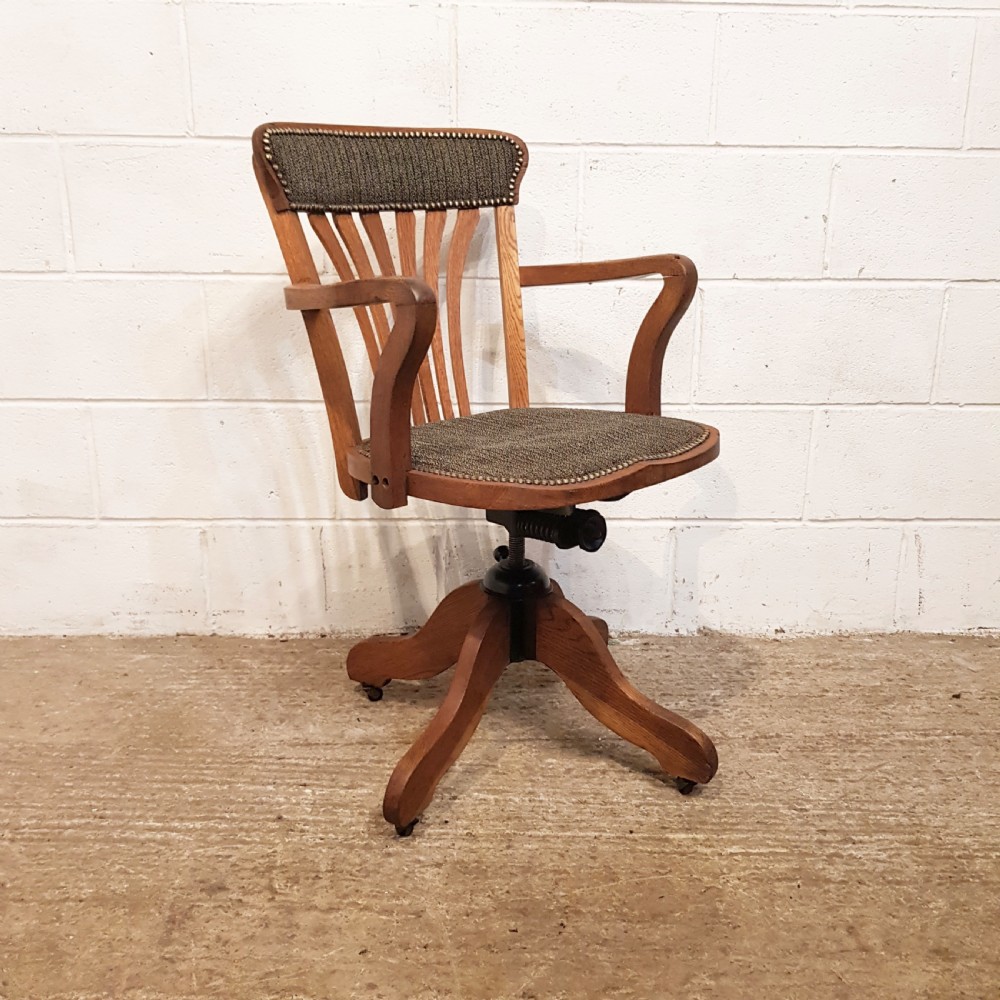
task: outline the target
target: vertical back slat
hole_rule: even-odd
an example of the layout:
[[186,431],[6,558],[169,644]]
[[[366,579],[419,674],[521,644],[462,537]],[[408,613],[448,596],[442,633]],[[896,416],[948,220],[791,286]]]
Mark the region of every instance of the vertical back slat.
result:
[[[383,276],[390,277],[397,274],[390,246],[380,213],[376,212],[359,213],[362,225],[368,236]],[[411,405],[411,411],[414,424],[418,425],[426,422],[419,385],[415,385]],[[390,304],[390,315],[394,324],[397,312],[395,304]]]
[[513,408],[529,407],[528,377],[515,219],[513,206],[499,206],[495,210],[496,236],[504,333],[509,405]]
[[[352,216],[339,214],[334,216],[334,224],[353,262],[358,278],[367,279],[375,277],[375,271],[369,258],[359,232]],[[369,307],[381,348],[383,350],[389,336],[390,329],[384,306],[377,305]]]
[[387,235],[380,214],[376,212],[360,213],[360,218],[373,249],[382,274],[387,277],[395,275],[396,271]]
[[[341,281],[351,281],[356,277],[345,252],[326,214],[312,214],[308,216],[310,224],[328,255]],[[373,372],[377,365],[380,354],[380,346],[373,328],[368,308],[357,306],[354,310]]]
[[[414,212],[401,212],[395,214],[399,247],[400,267],[404,276],[417,278],[416,223]],[[436,421],[441,418],[435,394],[429,359],[425,357],[419,371],[418,378],[428,421]]]
[[480,209],[459,210],[453,232],[447,260],[446,287],[448,339],[453,377],[459,414],[465,416],[471,412],[468,388],[465,370],[461,326],[461,285],[468,251],[480,217]]
[[[423,262],[424,280],[437,296],[438,292],[441,248],[447,216],[447,211],[428,211],[425,216]],[[441,314],[439,309],[437,323],[431,349],[433,357],[438,397],[444,420],[455,417],[449,388],[446,362],[441,330]]]

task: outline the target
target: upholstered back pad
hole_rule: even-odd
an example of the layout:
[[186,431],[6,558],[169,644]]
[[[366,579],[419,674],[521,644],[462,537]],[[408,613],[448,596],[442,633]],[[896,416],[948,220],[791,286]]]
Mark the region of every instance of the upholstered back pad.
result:
[[516,138],[505,134],[451,130],[361,130],[315,127],[267,126],[259,136],[260,149],[283,189],[290,210],[333,213],[430,210],[507,205],[517,201],[517,189],[526,161],[525,149]]

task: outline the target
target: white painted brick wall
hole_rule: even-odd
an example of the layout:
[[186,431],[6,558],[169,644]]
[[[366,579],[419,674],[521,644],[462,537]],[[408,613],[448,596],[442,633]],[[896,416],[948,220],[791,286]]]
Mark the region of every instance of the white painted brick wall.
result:
[[[676,251],[696,259],[703,284],[666,357],[663,412],[707,420],[723,431],[722,458],[695,474],[602,506],[612,531],[599,556],[529,546],[580,604],[621,630],[692,631],[968,630],[1000,624],[1000,0],[790,0],[763,5],[737,0],[315,0],[6,0],[0,83],[0,628],[2,633],[375,631],[417,624],[446,591],[480,572],[501,535],[472,512],[419,502],[389,513],[338,494],[318,384],[299,319],[281,308],[281,260],[249,168],[248,132],[266,118],[498,127],[521,133],[532,146],[518,219],[524,261],[549,262]],[[533,397],[538,403],[621,406],[630,340],[657,286],[641,280],[525,292]],[[487,409],[504,400],[502,341],[491,233],[485,226],[471,248],[473,279],[465,284],[474,401]],[[341,324],[360,400],[367,400],[366,357],[349,316]]]

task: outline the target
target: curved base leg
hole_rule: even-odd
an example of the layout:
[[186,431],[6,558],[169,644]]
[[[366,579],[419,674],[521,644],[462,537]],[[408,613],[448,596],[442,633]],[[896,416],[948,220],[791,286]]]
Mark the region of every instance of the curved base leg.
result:
[[[606,621],[596,616],[588,615],[589,620],[594,624],[607,646],[609,641],[609,628]],[[564,597],[564,593],[560,585],[555,580],[550,581],[552,591],[559,597]]]
[[595,627],[606,645],[609,643],[609,629],[606,621],[596,616],[587,616],[590,621]]
[[406,636],[377,636],[360,642],[351,649],[347,658],[347,670],[349,678],[374,688],[381,688],[391,679],[417,680],[432,677],[450,668],[456,661],[470,627],[488,600],[478,580],[458,588],[447,595],[434,610],[426,622],[416,633]]
[[537,602],[536,656],[565,682],[575,696],[592,715],[625,740],[651,753],[666,773],[698,783],[708,782],[717,771],[718,759],[714,744],[697,726],[656,704],[633,687],[623,675],[612,657],[598,628],[590,618],[559,594],[554,593]]
[[452,682],[444,701],[428,726],[395,768],[387,787],[383,805],[383,816],[403,835],[409,832],[414,821],[430,801],[441,778],[463,750],[478,725],[493,688],[509,661],[509,611],[505,600],[487,597],[487,603],[480,611],[463,643]]

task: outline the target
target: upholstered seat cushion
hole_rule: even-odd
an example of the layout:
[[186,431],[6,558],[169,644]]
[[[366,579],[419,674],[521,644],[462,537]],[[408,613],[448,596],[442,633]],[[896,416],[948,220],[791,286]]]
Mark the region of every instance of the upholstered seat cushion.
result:
[[[710,431],[704,425],[681,419],[585,409],[522,408],[497,410],[413,427],[410,435],[414,470],[475,481],[534,485],[561,485],[589,481],[645,461],[676,457],[704,443]],[[359,448],[367,457],[370,443],[366,439]]]

